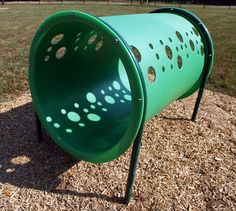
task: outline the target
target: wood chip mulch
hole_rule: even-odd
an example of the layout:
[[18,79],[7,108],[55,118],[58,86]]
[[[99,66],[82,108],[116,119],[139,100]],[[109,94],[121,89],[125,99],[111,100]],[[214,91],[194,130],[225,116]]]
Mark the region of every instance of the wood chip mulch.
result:
[[0,210],[129,210],[236,210],[236,98],[206,90],[204,96],[197,119],[196,124],[190,121],[192,110],[195,102],[196,94],[186,99],[174,102],[146,124],[142,143],[141,154],[139,162],[132,201],[127,206],[119,203],[125,189],[131,149],[114,161],[102,164],[94,164],[82,161],[77,161],[57,147],[45,133],[44,140],[40,145],[37,141],[35,119],[30,95],[28,92],[12,101],[0,103]]

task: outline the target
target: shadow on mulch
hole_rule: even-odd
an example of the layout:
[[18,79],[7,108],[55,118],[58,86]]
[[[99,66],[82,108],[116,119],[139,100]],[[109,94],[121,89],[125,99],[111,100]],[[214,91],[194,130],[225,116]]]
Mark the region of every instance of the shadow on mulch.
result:
[[[81,197],[92,198],[98,198],[112,202],[121,202],[121,198],[115,197],[116,196],[111,197],[103,194],[94,193],[80,193],[75,191],[64,189],[56,189],[60,182],[59,176],[78,162],[80,162],[64,152],[44,133],[43,142],[39,144],[37,137],[37,133],[34,110],[31,102],[22,106],[13,109],[7,112],[0,114],[0,183],[6,183],[23,188],[30,188],[38,190],[41,190],[53,193],[73,195]],[[20,161],[22,157],[27,158],[27,162],[17,162],[16,163],[18,157]]]

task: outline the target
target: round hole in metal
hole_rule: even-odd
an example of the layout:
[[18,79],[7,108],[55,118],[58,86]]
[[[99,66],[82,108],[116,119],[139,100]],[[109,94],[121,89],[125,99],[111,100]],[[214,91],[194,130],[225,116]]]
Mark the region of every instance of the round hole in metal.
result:
[[103,40],[101,40],[96,44],[95,49],[96,51],[100,50],[103,44]]
[[169,59],[172,59],[173,56],[172,51],[170,47],[166,45],[165,48],[166,54]]
[[193,52],[195,49],[195,48],[194,44],[192,40],[189,40],[189,44]]
[[80,37],[78,37],[75,39],[75,43],[78,43],[80,39]]
[[193,27],[192,28],[192,29],[196,36],[199,36],[199,34],[197,30]]
[[150,83],[153,84],[155,82],[156,76],[155,69],[151,66],[149,66],[148,71],[148,78]]
[[82,32],[80,32],[75,36],[78,37],[83,34],[82,33]]
[[204,54],[204,47],[202,45],[200,48],[201,55],[203,56]]
[[62,47],[58,49],[56,53],[56,58],[59,59],[63,58],[65,56],[66,52],[66,47]]
[[149,46],[152,50],[153,49],[153,45],[150,43],[149,42]]
[[142,61],[141,60],[141,55],[138,49],[135,47],[131,45],[132,46],[130,46],[133,53],[138,62]]
[[165,68],[166,67],[162,66],[162,72],[165,72]]
[[51,56],[47,55],[44,60],[47,62],[48,60],[49,62],[50,57]]
[[78,50],[78,46],[77,45],[74,49],[74,51],[77,51]]
[[183,38],[181,34],[179,33],[181,32],[176,31],[176,35],[180,42],[183,42]]
[[97,36],[96,34],[95,34],[91,36],[88,41],[88,44],[91,44],[96,40]]
[[177,60],[177,64],[179,69],[183,68],[182,67],[182,57],[178,55]]
[[55,36],[54,36],[51,41],[51,42],[53,45],[57,44],[64,38],[64,34],[59,34]]
[[52,51],[52,47],[50,46],[47,50],[47,52],[51,52]]

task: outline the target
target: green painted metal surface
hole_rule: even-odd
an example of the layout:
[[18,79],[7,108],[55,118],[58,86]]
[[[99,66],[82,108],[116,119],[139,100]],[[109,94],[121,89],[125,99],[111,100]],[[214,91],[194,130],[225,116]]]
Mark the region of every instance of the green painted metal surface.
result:
[[98,18],[88,14],[76,11],[62,11],[47,18],[38,29],[32,43],[29,60],[29,74],[30,88],[34,106],[42,124],[54,141],[66,151],[79,159],[94,162],[105,162],[115,159],[126,151],[133,142],[143,121],[147,121],[176,99],[190,95],[199,88],[199,84],[205,61],[205,46],[204,39],[198,29],[187,19],[179,15],[170,13],[150,14],[144,14],[104,17]]

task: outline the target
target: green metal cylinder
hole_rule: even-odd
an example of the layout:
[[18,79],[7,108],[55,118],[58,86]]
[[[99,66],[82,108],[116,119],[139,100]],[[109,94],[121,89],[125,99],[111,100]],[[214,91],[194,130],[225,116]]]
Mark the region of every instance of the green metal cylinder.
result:
[[174,100],[189,96],[199,88],[203,71],[210,71],[213,59],[213,48],[210,35],[200,20],[190,13],[184,10],[169,8],[156,13],[115,16],[97,18],[89,14],[76,11],[65,11],[57,13],[47,18],[38,29],[32,43],[29,61],[29,74],[30,88],[34,106],[42,124],[54,141],[66,151],[79,159],[94,162],[105,162],[115,159],[126,151],[133,142],[143,122],[150,119]]

